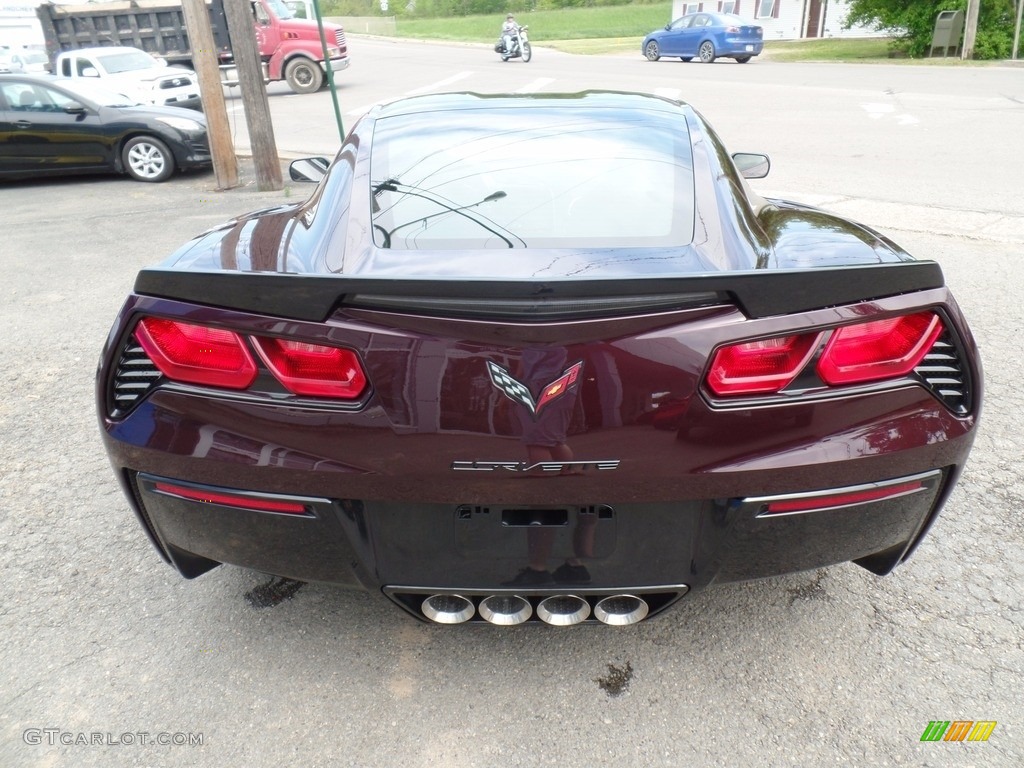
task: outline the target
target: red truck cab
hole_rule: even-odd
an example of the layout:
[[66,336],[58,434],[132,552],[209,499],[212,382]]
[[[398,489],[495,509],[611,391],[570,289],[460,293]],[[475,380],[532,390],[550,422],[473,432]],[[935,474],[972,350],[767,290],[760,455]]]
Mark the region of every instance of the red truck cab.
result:
[[315,21],[296,18],[282,0],[252,0],[256,37],[262,61],[266,64],[270,80],[286,80],[293,91],[300,93],[316,92],[323,84],[327,67],[336,72],[346,69],[349,64],[345,34],[341,26],[324,22],[323,27],[326,40],[328,59],[324,60],[319,30]]

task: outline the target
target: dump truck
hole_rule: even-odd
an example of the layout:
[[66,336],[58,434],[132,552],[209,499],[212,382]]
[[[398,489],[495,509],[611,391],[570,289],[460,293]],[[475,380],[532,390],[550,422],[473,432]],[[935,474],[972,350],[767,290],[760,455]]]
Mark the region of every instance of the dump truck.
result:
[[[78,5],[42,4],[37,11],[51,59],[66,51],[103,46],[126,46],[141,49],[168,62],[193,68],[193,53],[189,42],[181,2],[174,0],[119,0]],[[250,0],[256,41],[266,78],[271,81],[285,80],[295,93],[316,92],[324,83],[327,70],[338,72],[350,66],[344,28],[336,24],[323,23],[328,55],[325,61],[318,27],[315,21],[295,18],[282,0]],[[207,5],[223,82],[227,85],[237,85],[238,81],[222,0],[208,0]]]

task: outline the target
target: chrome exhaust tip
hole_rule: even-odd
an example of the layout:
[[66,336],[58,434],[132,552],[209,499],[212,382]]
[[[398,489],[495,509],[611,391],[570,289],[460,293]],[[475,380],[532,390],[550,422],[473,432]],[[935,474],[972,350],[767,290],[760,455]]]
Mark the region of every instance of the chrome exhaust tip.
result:
[[649,610],[647,602],[637,596],[626,594],[622,594],[604,598],[597,603],[594,609],[595,618],[604,623],[610,625],[622,626],[631,625],[639,622],[647,616]]
[[493,624],[507,626],[518,625],[528,620],[532,614],[532,608],[528,600],[517,595],[491,595],[482,600],[478,609],[481,617]]
[[430,596],[423,600],[421,607],[423,614],[432,621],[443,624],[458,624],[468,621],[475,613],[474,605],[470,600],[460,595],[436,594]]
[[575,595],[553,595],[542,600],[537,607],[537,615],[543,621],[554,626],[568,626],[580,623],[587,619],[590,614],[590,607],[586,600]]

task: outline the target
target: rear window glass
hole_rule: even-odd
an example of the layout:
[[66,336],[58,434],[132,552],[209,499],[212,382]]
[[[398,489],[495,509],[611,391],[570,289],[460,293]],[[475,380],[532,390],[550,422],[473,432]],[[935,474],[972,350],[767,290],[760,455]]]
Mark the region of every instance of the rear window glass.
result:
[[379,247],[397,249],[561,248],[661,247],[690,244],[693,233],[693,175],[689,136],[682,115],[641,110],[531,108],[427,112],[379,119],[374,127],[371,186],[374,240]]

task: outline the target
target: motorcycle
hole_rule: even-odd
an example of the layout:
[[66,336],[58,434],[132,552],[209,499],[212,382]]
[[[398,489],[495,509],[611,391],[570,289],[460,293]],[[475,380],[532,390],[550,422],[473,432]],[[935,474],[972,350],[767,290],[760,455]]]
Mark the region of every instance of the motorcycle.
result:
[[530,62],[532,55],[532,51],[527,34],[528,26],[522,26],[517,28],[516,32],[510,35],[510,48],[506,50],[504,38],[504,34],[495,46],[495,51],[500,54],[503,61],[507,61],[512,58],[522,58],[524,62]]

